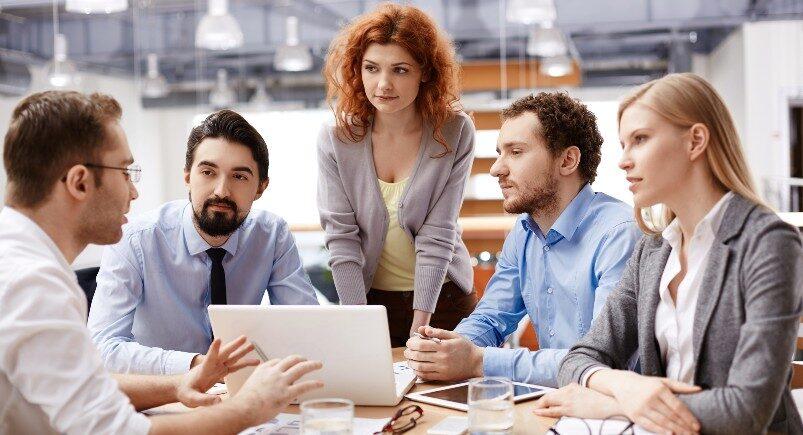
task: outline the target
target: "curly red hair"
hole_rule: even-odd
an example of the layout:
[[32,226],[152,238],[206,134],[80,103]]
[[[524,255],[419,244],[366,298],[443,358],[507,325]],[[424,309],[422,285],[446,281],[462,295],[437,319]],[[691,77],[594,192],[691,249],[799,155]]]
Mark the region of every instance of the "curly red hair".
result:
[[354,142],[360,141],[365,135],[375,109],[367,98],[361,76],[361,66],[364,53],[370,44],[397,44],[407,50],[422,68],[422,76],[427,80],[421,83],[415,103],[423,118],[433,125],[433,138],[445,147],[444,156],[452,150],[442,134],[442,127],[456,112],[460,68],[456,60],[453,43],[438,27],[432,18],[418,8],[387,3],[378,6],[374,11],[358,17],[341,31],[331,44],[323,70],[327,85],[327,99],[335,114],[338,134]]

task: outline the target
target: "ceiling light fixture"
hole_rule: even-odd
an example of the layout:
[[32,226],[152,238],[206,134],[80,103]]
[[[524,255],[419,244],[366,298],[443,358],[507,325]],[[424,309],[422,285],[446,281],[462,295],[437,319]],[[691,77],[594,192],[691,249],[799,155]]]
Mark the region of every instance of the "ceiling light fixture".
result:
[[249,101],[250,106],[253,110],[262,111],[268,111],[273,103],[272,99],[267,92],[266,84],[264,80],[258,80],[256,86],[256,90],[253,95]]
[[61,34],[56,34],[54,40],[54,58],[47,64],[46,73],[50,85],[60,88],[73,87],[78,86],[80,82],[75,64],[67,58],[67,41],[65,35]]
[[101,13],[109,14],[124,11],[128,9],[128,0],[66,0],[65,5],[65,10],[68,12],[88,14]]
[[59,88],[72,88],[77,87],[80,83],[80,77],[77,72],[76,65],[67,58],[67,40],[64,34],[59,33],[58,6],[57,2],[54,0],[53,5],[53,32],[54,36],[53,47],[53,59],[47,63],[45,70],[46,76],[50,85]]
[[243,46],[243,33],[237,21],[228,11],[228,0],[208,0],[208,12],[200,21],[196,30],[196,37],[195,41],[196,47],[212,50],[227,50]]
[[541,26],[533,25],[530,30],[527,41],[526,50],[527,54],[531,56],[551,57],[566,54],[567,48],[562,32],[549,23]]
[[551,77],[562,77],[571,73],[574,68],[574,64],[572,58],[567,55],[566,54],[545,58],[540,61],[540,66],[539,66],[541,73]]
[[221,68],[217,72],[217,79],[215,84],[209,95],[209,102],[212,107],[216,109],[228,108],[234,105],[237,99],[235,92],[229,85],[227,77],[228,75],[226,70]]
[[166,79],[159,71],[158,60],[158,56],[154,53],[147,54],[147,71],[142,83],[142,95],[148,98],[158,98],[167,95],[169,91]]
[[506,17],[509,22],[516,22],[526,24],[534,24],[548,22],[555,22],[557,15],[555,5],[553,0],[509,0],[507,10]]
[[313,58],[309,47],[304,44],[300,44],[298,34],[298,19],[294,16],[288,16],[286,20],[286,39],[285,44],[277,49],[274,59],[274,68],[279,71],[289,71],[293,72],[310,70],[313,65]]

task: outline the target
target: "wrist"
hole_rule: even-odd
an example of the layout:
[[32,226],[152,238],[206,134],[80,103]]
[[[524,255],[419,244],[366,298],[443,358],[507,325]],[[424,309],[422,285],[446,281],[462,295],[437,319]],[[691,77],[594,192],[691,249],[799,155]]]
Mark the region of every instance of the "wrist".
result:
[[606,368],[593,372],[589,377],[587,381],[587,387],[612,397],[616,399],[617,390],[616,386],[625,384],[627,381],[628,372]]
[[231,413],[236,416],[237,421],[245,423],[244,429],[250,427],[257,426],[265,422],[260,417],[261,404],[259,398],[254,395],[249,395],[247,392],[241,391],[242,394],[238,394],[221,403],[229,405]]
[[167,377],[169,382],[170,390],[170,395],[174,402],[180,402],[179,395],[179,391],[184,378],[184,376],[188,376],[185,374],[183,375],[172,375]]
[[484,377],[484,349],[472,343],[473,349],[473,373],[473,377]]
[[427,312],[422,310],[415,309],[413,313],[413,319],[412,326],[415,330],[419,326],[424,326],[429,325],[431,319],[432,313]]

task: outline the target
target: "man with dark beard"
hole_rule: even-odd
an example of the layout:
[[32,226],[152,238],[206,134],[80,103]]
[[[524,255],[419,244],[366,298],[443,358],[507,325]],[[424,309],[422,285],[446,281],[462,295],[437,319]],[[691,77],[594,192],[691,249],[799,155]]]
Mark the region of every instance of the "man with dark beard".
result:
[[269,160],[266,143],[257,130],[236,112],[222,110],[210,115],[189,134],[184,176],[190,199],[170,202],[156,210],[134,218],[125,228],[121,241],[105,250],[97,280],[97,287],[90,310],[88,326],[108,370],[119,373],[172,374],[183,373],[202,362],[213,337],[207,310],[209,304],[259,304],[266,290],[273,305],[317,304],[315,292],[304,270],[293,238],[285,221],[272,213],[262,210],[252,210],[252,204],[267,189]]
[[[541,93],[520,99],[502,112],[503,123],[497,145],[498,158],[490,170],[502,188],[505,212],[521,214],[506,240],[496,270],[475,310],[452,331],[423,327],[417,331],[425,338],[414,336],[407,342],[406,359],[419,376],[429,380],[458,380],[483,376],[503,376],[513,380],[555,387],[559,364],[572,345],[587,332],[595,315],[600,311],[608,295],[615,287],[640,234],[635,224],[631,207],[591,188],[601,157],[602,138],[597,129],[595,116],[582,104],[563,93]],[[538,338],[540,350],[498,348],[514,332],[525,315],[529,316]]]

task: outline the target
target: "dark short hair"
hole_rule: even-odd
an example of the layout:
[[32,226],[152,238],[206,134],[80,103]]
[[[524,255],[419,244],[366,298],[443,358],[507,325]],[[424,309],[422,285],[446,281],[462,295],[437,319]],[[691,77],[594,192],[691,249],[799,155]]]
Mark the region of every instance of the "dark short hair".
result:
[[[14,109],[4,143],[3,159],[8,181],[9,204],[25,207],[34,207],[46,200],[53,190],[53,186],[73,166],[97,161],[103,148],[106,137],[105,127],[108,122],[120,120],[122,110],[118,102],[111,96],[98,93],[87,95],[72,91],[46,91],[33,94],[22,100]],[[95,177],[95,184],[100,184],[100,177]]]
[[245,146],[249,148],[257,165],[260,183],[268,180],[269,158],[266,142],[256,129],[239,114],[231,110],[225,109],[211,114],[199,125],[192,129],[188,139],[185,166],[185,171],[190,171],[194,160],[194,153],[200,143],[207,138],[222,138]]
[[563,92],[542,92],[535,95],[531,95],[518,99],[507,108],[502,111],[501,115],[503,120],[515,118],[527,112],[535,114],[542,125],[541,133],[553,157],[572,145],[580,148],[581,156],[579,167],[580,175],[589,183],[593,182],[597,174],[597,169],[601,160],[601,147],[603,143],[603,139],[598,129],[595,115],[580,101],[572,98]]

